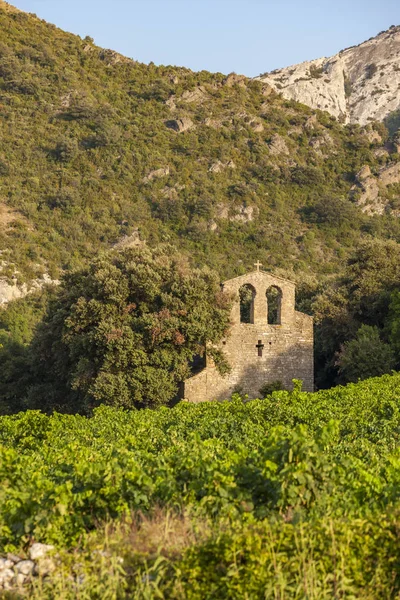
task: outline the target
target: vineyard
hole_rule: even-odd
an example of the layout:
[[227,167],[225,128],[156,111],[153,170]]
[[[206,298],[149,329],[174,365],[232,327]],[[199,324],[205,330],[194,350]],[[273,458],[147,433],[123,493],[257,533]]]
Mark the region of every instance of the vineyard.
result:
[[[313,394],[302,392],[299,384],[293,392],[276,392],[266,399],[247,402],[238,396],[227,402],[192,405],[182,402],[172,409],[128,411],[102,406],[90,417],[55,414],[49,417],[35,410],[0,418],[0,537],[3,552],[25,552],[34,541],[53,544],[59,553],[54,575],[35,583],[31,598],[280,598],[400,598],[400,451],[400,375],[392,375]],[[64,573],[79,572],[80,577],[67,577]]]

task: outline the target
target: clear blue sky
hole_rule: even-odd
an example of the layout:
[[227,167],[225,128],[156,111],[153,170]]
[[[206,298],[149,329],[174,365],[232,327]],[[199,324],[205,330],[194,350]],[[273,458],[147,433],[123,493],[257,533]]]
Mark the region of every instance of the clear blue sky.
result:
[[116,50],[125,55],[145,63],[152,61],[157,64],[186,66],[194,70],[204,69],[226,73],[233,71],[250,76],[254,76],[266,71],[322,56],[329,56],[344,48],[361,42],[393,24],[400,24],[400,0],[167,0],[8,0],[20,9],[33,13],[65,30],[84,36],[90,34],[98,45]]

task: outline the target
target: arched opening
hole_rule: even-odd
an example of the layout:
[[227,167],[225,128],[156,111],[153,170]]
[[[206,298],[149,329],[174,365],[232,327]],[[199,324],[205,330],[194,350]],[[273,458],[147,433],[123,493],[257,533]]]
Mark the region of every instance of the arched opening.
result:
[[281,309],[282,291],[276,286],[270,286],[266,292],[267,302],[268,320],[268,324],[275,325],[281,324]]
[[254,323],[254,301],[256,293],[255,289],[249,284],[245,284],[239,289],[240,307],[240,323]]

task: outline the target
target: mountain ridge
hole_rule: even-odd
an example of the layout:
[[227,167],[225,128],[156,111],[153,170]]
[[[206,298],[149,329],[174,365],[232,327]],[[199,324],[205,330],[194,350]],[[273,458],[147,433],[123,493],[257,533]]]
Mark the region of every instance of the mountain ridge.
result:
[[4,10],[0,3],[0,108],[1,130],[0,165],[0,230],[0,277],[14,285],[39,280],[45,273],[57,280],[61,272],[81,264],[96,253],[124,244],[171,242],[192,256],[194,264],[206,264],[218,270],[223,279],[242,274],[258,258],[270,270],[290,279],[315,282],[334,276],[356,244],[370,235],[400,239],[396,189],[381,198],[382,179],[373,187],[379,191],[379,210],[369,211],[358,205],[362,185],[356,174],[368,165],[371,178],[379,177],[380,171],[398,160],[394,144],[387,146],[387,131],[379,122],[363,127],[342,125],[329,114],[281,97],[268,84],[238,75],[190,71],[182,67],[145,65],[96,46],[92,39],[72,35],[25,12]]
[[331,114],[345,123],[357,123],[364,125],[374,120],[384,121],[400,109],[400,26],[392,26],[387,30],[381,31],[378,35],[360,44],[349,47],[330,57],[324,57],[278,69],[255,78],[270,85],[286,98],[301,102],[315,109],[327,110]]

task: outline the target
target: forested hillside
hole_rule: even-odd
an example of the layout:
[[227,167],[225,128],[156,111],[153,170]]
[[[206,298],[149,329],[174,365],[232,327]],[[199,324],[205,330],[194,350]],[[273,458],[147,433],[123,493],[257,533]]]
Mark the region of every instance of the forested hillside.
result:
[[0,243],[3,277],[17,276],[18,283],[48,273],[52,278],[90,256],[125,239],[125,243],[171,241],[191,253],[197,263],[216,267],[222,278],[245,271],[259,258],[266,268],[302,281],[338,273],[345,258],[363,237],[399,238],[400,230],[397,216],[392,216],[398,201],[397,187],[384,188],[387,210],[382,215],[366,216],[357,205],[357,193],[349,193],[363,164],[374,172],[399,156],[381,148],[387,134],[380,123],[363,129],[358,126],[344,127],[328,114],[282,98],[264,84],[243,77],[202,72],[196,73],[180,67],[145,65],[97,47],[90,38],[80,39],[34,17],[11,9],[0,2],[0,136]]

